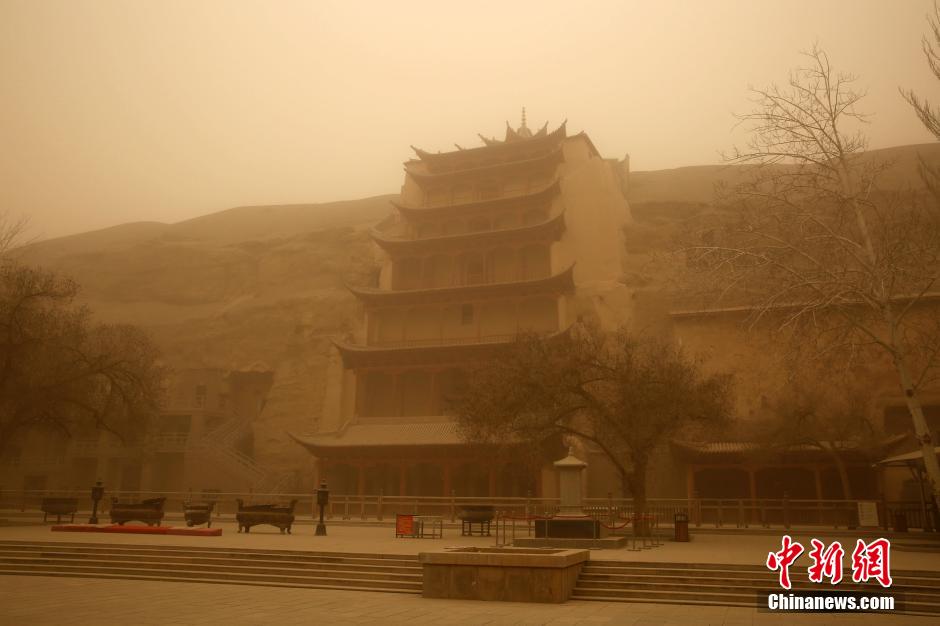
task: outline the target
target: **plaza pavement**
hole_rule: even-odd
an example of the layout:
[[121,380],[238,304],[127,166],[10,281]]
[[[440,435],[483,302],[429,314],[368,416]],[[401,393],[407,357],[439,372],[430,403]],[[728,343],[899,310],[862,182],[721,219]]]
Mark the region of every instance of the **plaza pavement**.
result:
[[310,589],[292,589],[188,583],[15,576],[0,576],[0,624],[6,626],[83,625],[112,624],[135,626],[163,625],[180,626],[198,625],[253,626],[367,625],[528,624],[575,625],[714,625],[737,626],[756,624],[835,624],[873,626],[937,624],[937,617],[847,614],[768,614],[748,608],[570,601],[559,605],[426,599],[414,595]]
[[[643,624],[831,624],[936,624],[938,618],[883,614],[768,614],[750,608],[577,601],[554,605],[426,599],[406,594],[212,584],[24,576],[0,576],[0,625],[89,624],[205,624],[281,626],[295,624]],[[281,534],[274,528],[257,527],[249,534],[238,534],[233,524],[222,522],[222,537],[202,537],[51,532],[49,526],[32,525],[0,527],[0,540],[86,542],[117,544],[194,546],[400,554],[410,554],[457,545],[492,546],[494,537],[460,537],[459,529],[447,528],[442,539],[397,539],[392,526],[329,525],[327,537],[314,537],[312,525],[296,525],[292,535]],[[667,542],[661,547],[635,552],[627,550],[593,550],[592,558],[645,561],[762,564],[768,551],[779,549],[779,538],[765,535],[693,534],[693,542],[683,544]],[[892,551],[892,568],[940,570],[938,552]],[[808,543],[810,536],[826,537],[795,533],[793,537]]]
[[[492,546],[496,544],[496,537],[461,537],[459,528],[445,528],[441,539],[396,538],[393,525],[328,524],[328,536],[314,537],[314,526],[310,524],[295,524],[292,535],[282,534],[272,526],[256,526],[249,534],[237,533],[237,525],[229,522],[213,522],[213,527],[223,528],[223,535],[218,537],[203,537],[63,532],[51,532],[49,526],[31,525],[0,527],[0,540],[33,541],[91,542],[143,545],[175,545],[209,547],[228,547],[275,550],[327,551],[358,553],[413,554],[456,546]],[[691,543],[666,541],[659,547],[637,551],[627,550],[592,550],[591,557],[597,560],[621,560],[651,562],[711,563],[761,565],[765,563],[768,552],[780,550],[780,537],[766,534],[741,534],[695,533],[693,528]],[[896,546],[891,552],[892,568],[940,571],[940,551],[910,551]],[[823,532],[811,534],[801,530],[792,532],[791,536],[808,547],[811,538],[815,537],[828,543],[839,538],[849,555],[855,542],[842,536],[830,537]]]

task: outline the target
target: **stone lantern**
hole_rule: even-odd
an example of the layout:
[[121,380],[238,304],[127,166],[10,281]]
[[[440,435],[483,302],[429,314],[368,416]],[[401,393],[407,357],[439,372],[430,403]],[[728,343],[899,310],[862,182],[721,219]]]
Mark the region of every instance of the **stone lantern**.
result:
[[573,449],[569,446],[568,456],[553,463],[559,477],[560,509],[558,513],[558,517],[573,516],[583,516],[582,503],[583,496],[582,491],[582,474],[588,464],[573,455]]

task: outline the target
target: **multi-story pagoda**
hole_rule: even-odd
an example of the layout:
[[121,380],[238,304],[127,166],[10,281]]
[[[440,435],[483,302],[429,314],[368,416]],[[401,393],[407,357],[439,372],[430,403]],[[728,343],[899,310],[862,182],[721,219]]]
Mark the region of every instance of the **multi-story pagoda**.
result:
[[328,479],[335,493],[402,495],[520,495],[553,491],[535,472],[520,471],[511,461],[490,458],[485,448],[463,443],[449,414],[448,400],[459,387],[468,362],[489,356],[521,331],[561,333],[585,310],[623,313],[630,305],[621,283],[622,227],[629,217],[620,162],[602,159],[586,134],[567,135],[565,122],[549,133],[547,124],[534,133],[526,126],[525,113],[518,130],[507,125],[504,140],[483,137],[482,147],[433,154],[413,147],[418,158],[405,162],[405,180],[393,215],[371,233],[384,256],[377,286],[350,288],[365,308],[365,324],[356,338],[336,344],[344,372],[334,377],[334,400],[326,405],[318,434],[297,439],[317,457],[320,475]]

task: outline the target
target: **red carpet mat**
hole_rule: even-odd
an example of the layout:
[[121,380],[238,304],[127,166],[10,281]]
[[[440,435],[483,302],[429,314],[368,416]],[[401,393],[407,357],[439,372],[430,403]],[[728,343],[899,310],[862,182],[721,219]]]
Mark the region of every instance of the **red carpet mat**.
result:
[[222,528],[199,528],[139,525],[118,525],[114,524],[103,526],[87,524],[64,524],[51,526],[52,532],[85,532],[166,535],[211,536],[222,536]]

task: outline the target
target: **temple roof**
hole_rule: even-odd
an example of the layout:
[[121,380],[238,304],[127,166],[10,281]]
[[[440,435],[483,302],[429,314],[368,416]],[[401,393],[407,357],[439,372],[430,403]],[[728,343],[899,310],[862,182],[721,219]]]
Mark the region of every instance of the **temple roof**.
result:
[[523,170],[541,166],[545,167],[558,164],[564,161],[562,145],[559,145],[542,153],[525,158],[484,164],[467,168],[432,171],[423,171],[417,167],[408,167],[415,162],[406,163],[405,172],[420,184],[430,182],[438,182],[453,178],[470,177],[498,172],[504,173],[516,170]]
[[543,278],[529,280],[409,290],[391,290],[368,287],[347,286],[352,293],[366,305],[386,305],[426,303],[478,297],[518,296],[548,293],[565,293],[574,290],[573,270],[574,263],[566,269],[556,274]]
[[552,182],[534,192],[522,195],[505,196],[489,199],[472,201],[454,204],[437,205],[428,207],[419,207],[391,201],[392,205],[398,209],[402,215],[408,218],[425,216],[430,217],[448,213],[467,213],[485,210],[499,210],[513,206],[528,204],[541,200],[548,200],[560,191],[560,179],[555,178]]
[[554,131],[548,132],[547,123],[534,133],[524,124],[517,130],[513,130],[507,121],[505,140],[499,140],[478,135],[483,142],[483,146],[465,149],[460,147],[455,151],[433,153],[411,146],[420,160],[428,165],[429,169],[452,169],[462,162],[491,159],[518,153],[551,148],[566,137],[566,119]]
[[422,419],[418,418],[413,421],[402,421],[402,418],[385,419],[381,418],[370,418],[366,420],[347,422],[338,431],[311,435],[289,435],[298,443],[314,453],[318,450],[357,447],[370,447],[448,445],[467,445],[459,437],[457,424],[449,419],[434,418]]
[[556,240],[565,229],[564,209],[555,215],[538,224],[507,229],[480,231],[471,233],[416,239],[408,239],[389,237],[374,229],[370,233],[373,240],[389,254],[409,254],[441,248],[451,249],[456,245],[460,247],[471,246],[475,243],[491,244],[504,241],[526,241],[546,239]]
[[[754,454],[761,452],[761,446],[753,442],[740,441],[698,442],[673,440],[672,444],[675,449],[693,457],[710,457],[718,455],[738,455],[747,453]],[[791,445],[777,452],[796,453],[815,455],[819,454],[826,455],[831,454],[812,444],[805,443]],[[858,442],[846,440],[825,442],[829,446],[842,451],[859,453],[863,451]],[[907,435],[894,435],[886,438],[878,444],[882,447],[888,447],[895,444],[904,439]]]

